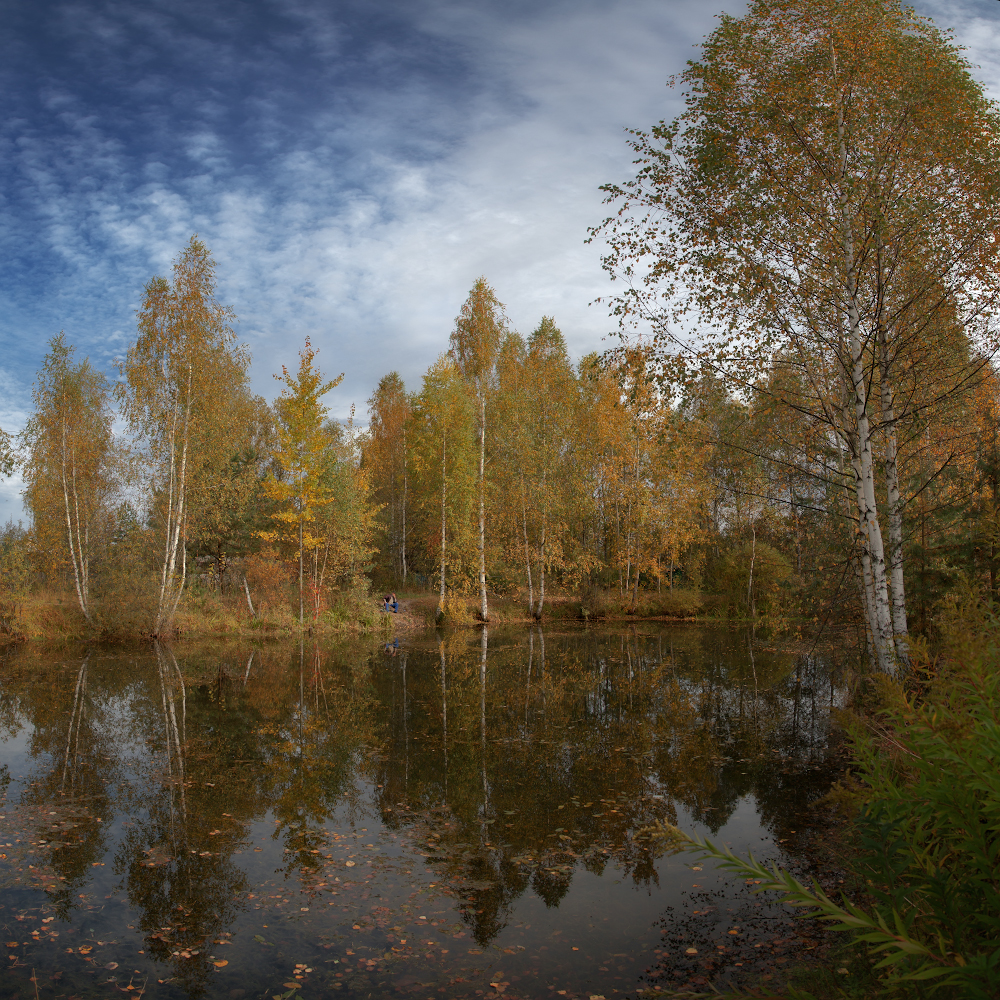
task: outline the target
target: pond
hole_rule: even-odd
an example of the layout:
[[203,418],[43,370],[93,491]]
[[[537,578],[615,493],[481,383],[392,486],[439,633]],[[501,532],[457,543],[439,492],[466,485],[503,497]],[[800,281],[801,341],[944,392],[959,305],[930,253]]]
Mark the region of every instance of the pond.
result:
[[42,652],[32,646],[9,651],[0,663],[0,922],[7,966],[0,978],[0,997],[302,997],[608,997],[640,995],[654,986],[745,980],[811,947],[809,936],[791,935],[789,913],[688,855],[657,857],[639,832],[660,817],[759,857],[790,860],[803,810],[826,789],[840,756],[829,710],[845,697],[829,654],[768,649],[741,633],[690,627],[621,631],[498,630],[401,638],[388,644],[311,642]]

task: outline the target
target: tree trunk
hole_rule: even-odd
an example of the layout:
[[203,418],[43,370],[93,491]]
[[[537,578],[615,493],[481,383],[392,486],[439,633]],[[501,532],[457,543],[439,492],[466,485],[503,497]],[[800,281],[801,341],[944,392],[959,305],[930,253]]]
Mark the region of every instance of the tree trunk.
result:
[[446,558],[446,432],[442,433],[442,485],[441,508],[441,554],[440,577],[440,592],[437,616],[439,621],[445,615],[446,592],[445,588],[446,580],[445,574]]
[[528,589],[528,604],[529,618],[533,614],[534,602],[533,584],[531,570],[531,561],[526,519],[526,494],[523,471],[521,476],[522,494],[522,520],[523,536],[526,566],[526,573]]
[[[186,477],[192,406],[193,372],[189,364],[187,390],[183,420],[181,424],[181,451],[179,469],[175,464],[174,436],[171,444],[170,495],[171,501],[168,505],[168,513],[166,549],[161,581],[160,598],[154,632],[159,635],[172,620],[182,595],[186,576],[186,546],[183,532],[186,522]],[[178,550],[182,554],[182,566],[180,582],[176,578]],[[175,407],[175,427],[177,419],[177,411]]]
[[903,522],[903,505],[899,489],[897,436],[889,359],[887,353],[886,331],[883,324],[879,322],[880,376],[882,418],[885,433],[884,456],[884,469],[887,493],[889,549],[889,581],[892,625],[896,655],[901,665],[908,665],[908,629],[904,583]]
[[[74,527],[70,502],[70,486],[66,470],[67,438],[66,418],[64,413],[62,420],[61,472],[67,529],[67,539],[69,544],[75,587],[82,612],[89,623],[91,619],[89,608],[89,597],[85,569],[85,556],[79,545],[79,510],[78,503],[74,503],[76,514],[76,531]],[[74,491],[75,495],[75,474],[74,476]]]
[[[838,84],[837,117],[841,164],[839,195],[842,261],[845,286],[850,358],[850,387],[855,409],[856,447],[852,463],[855,472],[858,513],[871,570],[871,615],[876,665],[884,674],[895,675],[896,667],[882,534],[877,514],[868,402],[868,389],[865,375],[860,316],[857,303],[857,280],[853,228],[850,216],[850,204],[846,181],[848,160],[843,109],[843,93]],[[836,76],[836,58],[833,51],[833,69]]]
[[546,541],[547,525],[547,503],[545,490],[546,486],[546,471],[543,467],[542,491],[543,495],[543,516],[539,550],[540,564],[540,588],[538,605],[534,616],[537,620],[541,619],[543,608],[545,592]]
[[479,416],[480,432],[479,479],[479,534],[478,543],[479,565],[479,579],[481,603],[481,618],[484,623],[488,621],[488,610],[486,584],[485,545],[485,445],[486,423],[485,392],[481,387],[480,392],[480,412]]

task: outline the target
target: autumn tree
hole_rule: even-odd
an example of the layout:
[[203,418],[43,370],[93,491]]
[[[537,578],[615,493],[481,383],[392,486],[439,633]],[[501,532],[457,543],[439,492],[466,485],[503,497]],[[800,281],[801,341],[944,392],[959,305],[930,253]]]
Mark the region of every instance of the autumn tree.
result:
[[317,506],[313,522],[310,527],[314,615],[318,616],[325,581],[341,582],[349,589],[357,588],[372,566],[373,558],[379,550],[376,543],[377,520],[383,509],[376,499],[370,470],[362,462],[362,435],[356,430],[352,407],[351,418],[344,424],[329,419],[323,427],[329,443],[322,463],[321,484],[326,494],[326,502]]
[[116,387],[115,395],[132,432],[140,439],[148,462],[149,478],[147,484],[152,522],[159,537],[157,602],[152,632],[158,635],[170,626],[186,584],[189,526],[198,514],[202,498],[194,488],[194,471],[212,456],[230,454],[229,403],[232,395],[246,393],[249,356],[235,338],[233,310],[216,301],[215,263],[206,245],[194,236],[174,264],[172,278],[155,277],[146,285],[138,316],[138,337],[118,366],[123,379]]
[[[939,385],[925,405],[964,389],[977,368],[952,364],[942,312],[955,317],[964,335],[991,351],[989,317],[1000,295],[995,234],[1000,218],[997,116],[955,44],[896,0],[757,0],[740,20],[726,15],[680,78],[686,89],[686,111],[675,121],[634,136],[639,168],[632,182],[606,188],[619,212],[598,228],[610,241],[605,266],[629,285],[614,306],[626,326],[638,318],[652,321],[665,353],[688,351],[715,366],[740,392],[763,392],[775,357],[797,370],[799,392],[781,401],[821,425],[848,453],[867,619],[877,667],[890,674],[906,661],[907,635],[902,565],[901,511],[909,499],[900,493],[896,432],[908,402],[904,372],[911,357],[949,359],[929,368]],[[705,333],[693,341],[681,333],[695,316]]]
[[507,325],[502,306],[493,290],[484,277],[480,277],[476,281],[455,322],[455,327],[451,335],[451,354],[475,402],[477,413],[477,434],[479,441],[479,470],[478,474],[479,506],[479,535],[478,542],[479,568],[480,614],[483,622],[488,621],[488,608],[486,584],[486,461],[487,403],[494,383],[496,361]]
[[461,587],[477,551],[471,527],[475,488],[473,441],[474,416],[465,385],[451,356],[445,354],[433,364],[424,376],[420,393],[414,397],[409,425],[414,478],[414,510],[418,518],[417,537],[421,538],[427,567],[435,577],[439,594],[438,619],[446,613],[449,568],[453,585]]
[[407,425],[410,414],[410,401],[398,372],[391,372],[380,380],[369,402],[369,439],[364,450],[364,463],[371,477],[376,499],[383,507],[382,556],[387,556],[394,575],[405,583],[407,576],[407,508],[409,484]]
[[304,624],[304,574],[305,552],[316,548],[317,538],[310,532],[318,510],[330,502],[332,488],[327,480],[329,454],[331,442],[326,423],[327,409],[321,402],[321,397],[341,383],[343,374],[329,381],[314,364],[316,353],[308,337],[302,350],[298,372],[294,375],[283,365],[281,374],[273,376],[285,386],[274,406],[277,418],[276,436],[277,442],[273,456],[279,472],[265,481],[264,492],[278,505],[272,516],[275,526],[273,530],[259,532],[264,541],[288,543],[294,547],[298,563],[299,623]]
[[90,596],[91,571],[95,550],[107,525],[110,503],[115,486],[115,452],[113,440],[110,390],[105,376],[91,367],[89,361],[73,362],[73,350],[62,333],[50,340],[49,351],[37,376],[33,392],[34,411],[23,434],[27,452],[24,468],[26,485],[25,501],[44,549],[69,565],[77,600],[86,619],[91,621]]
[[[521,494],[526,566],[529,577],[529,605],[532,588],[529,565],[536,561],[539,588],[537,605],[529,609],[536,619],[541,619],[545,597],[546,571],[553,566],[562,568],[567,564],[564,547],[575,490],[572,466],[575,459],[574,438],[578,416],[576,379],[563,336],[552,317],[544,316],[527,341],[524,362],[523,449],[518,466],[527,472],[527,483],[523,478]],[[526,510],[529,502],[532,513],[534,545],[530,546]]]

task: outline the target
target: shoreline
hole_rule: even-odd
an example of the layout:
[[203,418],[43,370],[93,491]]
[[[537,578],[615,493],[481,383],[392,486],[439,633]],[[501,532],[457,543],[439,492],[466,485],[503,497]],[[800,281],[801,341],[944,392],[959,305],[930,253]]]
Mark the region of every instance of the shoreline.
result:
[[[400,610],[396,613],[381,611],[377,598],[346,595],[333,607],[302,626],[287,608],[267,609],[253,616],[238,597],[193,593],[180,609],[170,630],[158,637],[137,629],[88,623],[72,595],[51,593],[34,596],[23,601],[19,632],[0,636],[0,648],[28,644],[91,643],[116,645],[153,642],[188,642],[258,640],[379,638],[438,631],[450,633],[479,630],[484,624],[478,617],[478,598],[461,596],[447,598],[444,621],[437,621],[438,595],[422,593],[400,598]],[[805,628],[816,623],[808,619],[755,622],[713,614],[702,595],[686,595],[668,612],[665,601],[646,602],[634,611],[603,594],[595,602],[562,595],[550,598],[540,618],[528,612],[526,599],[494,598],[486,626],[492,628],[545,628],[634,627],[641,624],[741,629],[756,626],[768,640],[802,641]]]

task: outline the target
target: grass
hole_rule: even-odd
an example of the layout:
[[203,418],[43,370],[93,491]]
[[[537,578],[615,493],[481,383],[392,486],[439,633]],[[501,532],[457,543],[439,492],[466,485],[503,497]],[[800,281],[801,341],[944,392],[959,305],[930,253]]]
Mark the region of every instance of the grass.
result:
[[[362,593],[333,594],[332,607],[323,610],[315,620],[308,610],[302,627],[290,600],[276,606],[261,606],[252,615],[242,593],[223,595],[194,586],[184,594],[169,634],[175,638],[222,638],[296,635],[303,632],[315,635],[385,634],[415,624],[408,616],[389,616],[379,611],[377,600],[373,596]],[[132,601],[119,594],[95,607],[93,622],[86,621],[74,593],[45,590],[28,595],[20,602],[16,618],[7,632],[0,636],[0,642],[36,641],[61,642],[136,640],[150,637],[152,618],[148,595],[137,593]]]

